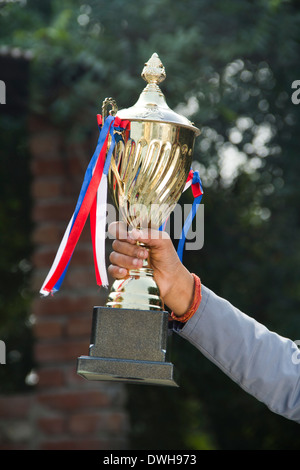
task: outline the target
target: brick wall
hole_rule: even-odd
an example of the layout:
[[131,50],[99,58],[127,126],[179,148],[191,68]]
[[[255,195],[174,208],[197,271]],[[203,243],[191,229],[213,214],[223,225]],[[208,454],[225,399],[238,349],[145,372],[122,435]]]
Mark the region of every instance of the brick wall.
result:
[[[8,397],[0,397],[0,449],[127,449],[128,421],[125,405],[127,400],[123,384],[104,382],[90,382],[76,375],[76,362],[78,356],[88,354],[93,305],[104,305],[106,294],[96,286],[91,248],[89,228],[87,224],[75,251],[66,277],[59,293],[52,297],[41,298],[37,294],[32,304],[31,312],[34,323],[36,372],[37,384],[31,394]],[[32,158],[32,193],[34,202],[32,216],[34,224],[33,238],[34,246],[33,262],[34,272],[32,283],[33,291],[38,292],[52,263],[67,224],[74,210],[85,170],[96,142],[96,135],[93,143],[67,144],[61,132],[46,121],[33,115],[30,120],[30,147]]]

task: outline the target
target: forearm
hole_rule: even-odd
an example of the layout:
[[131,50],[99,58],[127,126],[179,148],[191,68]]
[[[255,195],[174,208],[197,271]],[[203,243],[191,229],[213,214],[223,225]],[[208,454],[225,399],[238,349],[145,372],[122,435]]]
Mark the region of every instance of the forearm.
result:
[[184,337],[197,347],[201,352],[213,362],[246,391],[264,403],[273,411],[295,421],[300,422],[300,364],[292,360],[295,353],[295,344],[290,340],[271,332],[261,324],[241,312],[225,300],[217,296],[210,290],[202,286],[202,300],[198,310],[179,332]]

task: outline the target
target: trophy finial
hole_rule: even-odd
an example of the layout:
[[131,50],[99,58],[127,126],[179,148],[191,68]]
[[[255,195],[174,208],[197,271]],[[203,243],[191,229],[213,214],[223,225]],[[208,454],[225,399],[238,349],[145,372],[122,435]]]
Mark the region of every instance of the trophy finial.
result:
[[166,77],[165,69],[157,53],[153,53],[150,59],[146,62],[143,70],[141,75],[144,80],[149,84],[152,83],[157,84],[163,81]]

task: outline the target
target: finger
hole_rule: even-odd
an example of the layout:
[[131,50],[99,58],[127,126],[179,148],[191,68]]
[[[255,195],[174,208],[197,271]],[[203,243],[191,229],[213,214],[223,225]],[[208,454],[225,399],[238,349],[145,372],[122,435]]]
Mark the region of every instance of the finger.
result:
[[133,230],[129,232],[129,237],[133,240],[138,241],[145,244],[150,247],[156,247],[158,248],[162,246],[165,242],[166,241],[170,241],[170,238],[167,232],[155,230],[153,229],[144,229],[140,230],[136,229],[133,229]]
[[109,265],[108,270],[108,272],[113,278],[118,279],[122,279],[127,276],[128,272],[125,268],[121,268],[118,266],[113,265]]
[[112,246],[113,250],[116,252],[136,258],[146,259],[148,256],[148,251],[144,248],[140,246],[135,243],[130,245],[127,241],[125,242],[117,239],[113,241]]
[[109,259],[112,264],[121,268],[130,269],[134,269],[139,268],[143,266],[143,260],[141,259],[118,253],[113,251],[110,255]]
[[113,222],[109,225],[108,229],[109,233],[115,238],[123,240],[128,240],[128,232],[126,224],[122,222]]

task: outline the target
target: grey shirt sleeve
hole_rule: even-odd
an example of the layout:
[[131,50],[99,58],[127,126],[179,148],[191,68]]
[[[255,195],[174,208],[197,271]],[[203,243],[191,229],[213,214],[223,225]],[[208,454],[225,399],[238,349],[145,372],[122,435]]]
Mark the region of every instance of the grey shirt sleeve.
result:
[[296,343],[271,331],[254,319],[246,315],[233,306],[227,301],[219,297],[206,287],[202,285],[202,299],[198,310],[190,320],[180,329],[175,329],[180,335],[188,340],[242,388],[260,401],[266,404],[273,412],[300,423],[300,356]]

